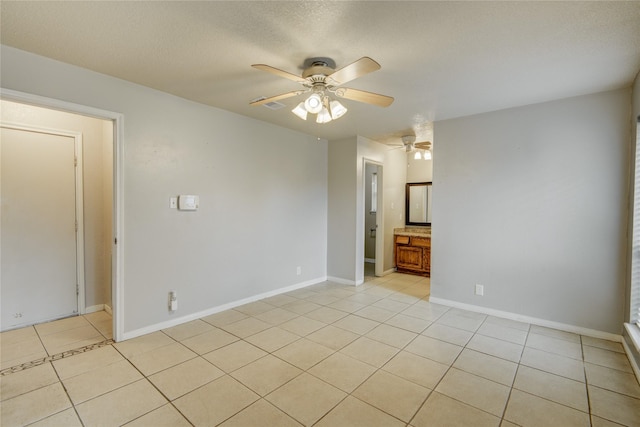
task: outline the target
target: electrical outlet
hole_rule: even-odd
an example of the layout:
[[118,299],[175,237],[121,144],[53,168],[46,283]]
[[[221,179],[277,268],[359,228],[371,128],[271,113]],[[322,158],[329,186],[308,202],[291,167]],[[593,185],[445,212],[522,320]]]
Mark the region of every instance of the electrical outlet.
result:
[[177,197],[170,197],[170,201],[169,206],[170,208],[175,209],[177,208]]
[[177,298],[177,293],[174,291],[170,291],[169,294],[169,310],[172,311],[176,311],[178,307]]
[[296,269],[296,273],[297,275],[301,275],[301,266],[298,266]]
[[482,296],[483,296],[484,292],[484,286],[480,284],[476,284],[475,287],[475,295]]

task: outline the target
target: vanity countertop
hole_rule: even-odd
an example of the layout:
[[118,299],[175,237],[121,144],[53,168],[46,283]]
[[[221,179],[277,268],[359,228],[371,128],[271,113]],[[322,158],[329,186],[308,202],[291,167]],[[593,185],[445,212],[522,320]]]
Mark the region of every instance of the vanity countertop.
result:
[[407,227],[405,228],[394,228],[394,235],[412,236],[427,237],[431,237],[431,227]]

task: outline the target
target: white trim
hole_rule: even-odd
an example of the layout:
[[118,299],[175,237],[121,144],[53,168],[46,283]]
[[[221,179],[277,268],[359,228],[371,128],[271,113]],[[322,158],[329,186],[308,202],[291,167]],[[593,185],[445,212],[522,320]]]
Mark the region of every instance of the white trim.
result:
[[84,315],[86,302],[85,297],[86,294],[85,269],[84,226],[84,193],[83,188],[84,180],[83,157],[83,143],[82,134],[78,133],[75,139],[75,153],[76,162],[75,166],[76,192],[75,196],[76,204],[76,219],[77,223],[76,238],[77,282],[78,313]]
[[518,314],[459,302],[430,296],[429,301],[433,303],[490,315],[497,317],[503,318],[564,331],[617,342],[623,342],[623,336],[591,329],[533,317]]
[[88,314],[105,310],[105,305],[103,304],[97,304],[99,305],[95,305],[87,307],[86,306],[85,313],[83,314]]
[[113,190],[114,195],[113,202],[113,236],[120,244],[113,246],[112,279],[112,305],[115,312],[113,319],[113,332],[115,341],[123,340],[124,330],[124,252],[122,242],[124,235],[124,183],[123,178],[124,160],[123,156],[124,134],[124,118],[123,114],[55,99],[8,89],[0,88],[0,98],[37,106],[114,121],[113,160],[114,171],[113,176],[114,181]]
[[625,323],[624,326],[632,341],[637,352],[640,353],[640,328],[638,328],[636,324]]
[[[636,352],[640,353],[640,331],[637,326],[633,324],[625,323],[624,326],[632,341],[636,350]],[[622,344],[635,374],[636,378],[640,381],[640,368],[637,363],[632,351],[629,347],[625,339],[623,339]]]
[[359,284],[357,282],[353,280],[345,279],[333,276],[328,276],[327,279],[329,281],[334,282],[339,284],[355,286]]
[[107,304],[104,304],[104,311],[110,315],[113,316],[113,312],[111,307]]
[[[84,254],[84,198],[83,185],[84,181],[83,174],[83,138],[82,133],[63,129],[59,129],[15,122],[1,121],[0,127],[21,131],[72,138],[74,141],[74,155],[75,159],[74,172],[74,181],[75,219],[77,223],[77,229],[75,235],[76,245],[76,284],[77,288],[76,299],[76,310],[73,314],[85,314],[85,277]],[[71,313],[65,315],[72,315]]]
[[227,310],[243,305],[288,292],[314,285],[326,281],[327,277],[320,277],[286,287],[256,295],[228,303],[198,312],[194,313],[170,320],[151,325],[124,333],[123,338],[125,340],[131,339],[140,336],[178,325]]
[[381,276],[382,277],[396,272],[396,270],[395,268],[391,268],[391,269],[384,271],[383,272]]
[[375,265],[375,258],[366,258],[365,256],[364,261],[366,263],[374,263]]
[[[362,204],[365,209],[357,214],[362,216],[362,223],[364,227],[366,219],[366,214],[370,211],[366,205],[366,165],[371,164],[377,166],[377,197],[376,220],[376,230],[375,257],[373,261],[375,265],[374,273],[377,277],[383,275],[384,261],[384,237],[385,233],[384,220],[384,164],[380,162],[363,156],[362,171]],[[363,257],[365,252],[365,243],[363,238],[361,242]],[[357,285],[364,283],[364,278],[353,283]]]

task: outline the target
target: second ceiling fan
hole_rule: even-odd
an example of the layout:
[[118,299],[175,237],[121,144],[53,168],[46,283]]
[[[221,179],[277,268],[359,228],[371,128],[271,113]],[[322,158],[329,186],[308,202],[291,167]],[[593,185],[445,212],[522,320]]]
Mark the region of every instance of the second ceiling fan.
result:
[[307,93],[311,94],[291,111],[305,121],[308,113],[317,114],[316,123],[325,123],[338,118],[345,114],[347,110],[337,99],[331,100],[329,96],[331,93],[337,97],[384,107],[391,105],[395,98],[379,94],[340,86],[345,83],[382,68],[377,62],[368,57],[364,57],[336,71],[334,62],[331,58],[318,57],[307,59],[304,64],[304,70],[301,76],[296,75],[264,64],[252,64],[254,68],[274,74],[302,84],[304,89],[289,92],[267,98],[261,98],[249,104],[256,106]]

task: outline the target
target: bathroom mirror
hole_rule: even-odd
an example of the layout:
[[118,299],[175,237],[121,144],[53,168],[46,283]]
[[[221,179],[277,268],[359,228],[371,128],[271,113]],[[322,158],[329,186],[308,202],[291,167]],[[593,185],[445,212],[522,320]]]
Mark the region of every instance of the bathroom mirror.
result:
[[432,182],[422,182],[418,183],[406,183],[406,225],[427,226],[431,226],[431,210],[432,188]]

